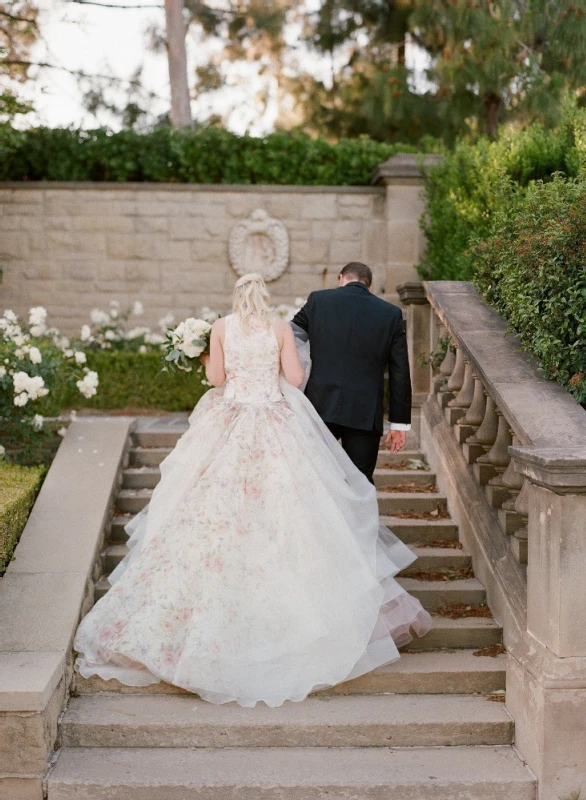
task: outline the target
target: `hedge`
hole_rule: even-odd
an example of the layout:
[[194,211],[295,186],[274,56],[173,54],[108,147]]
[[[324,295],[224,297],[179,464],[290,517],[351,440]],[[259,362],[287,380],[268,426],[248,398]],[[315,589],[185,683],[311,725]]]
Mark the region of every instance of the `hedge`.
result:
[[202,384],[202,375],[195,372],[173,374],[160,372],[162,364],[161,354],[156,352],[143,354],[132,352],[98,351],[87,351],[89,368],[98,372],[100,382],[97,395],[85,400],[77,390],[64,388],[47,397],[42,412],[48,415],[69,408],[90,408],[104,410],[132,408],[178,411],[191,410],[208,388]]
[[572,110],[567,112],[560,127],[554,130],[547,130],[537,123],[524,130],[505,130],[496,142],[482,139],[475,143],[460,141],[430,173],[425,187],[426,207],[422,227],[427,239],[426,255],[418,268],[422,279],[439,280],[469,280],[476,271],[471,245],[486,239],[493,233],[495,219],[502,213],[512,215],[534,182],[551,180],[554,174],[560,173],[568,177],[576,177],[586,159],[586,111]]
[[134,181],[235,184],[366,185],[376,166],[398,152],[430,151],[440,146],[432,140],[426,140],[421,149],[408,145],[381,143],[364,136],[354,139],[344,139],[335,144],[322,139],[314,139],[300,134],[274,133],[263,138],[237,135],[217,127],[201,127],[191,131],[177,131],[165,127],[143,134],[128,130],[113,133],[103,129],[88,131],[41,127],[22,131],[0,124],[0,180],[25,181]]
[[17,543],[24,528],[47,469],[43,466],[31,467],[23,467],[18,465],[6,463],[0,463],[0,574],[4,573],[11,559]]
[[476,281],[488,301],[503,314],[520,337],[524,349],[537,358],[546,376],[557,381],[571,392],[578,402],[586,406],[586,176],[576,180],[556,176],[551,182],[539,182],[532,185],[513,213],[501,212],[494,217],[492,236],[470,249],[470,254],[477,271]]

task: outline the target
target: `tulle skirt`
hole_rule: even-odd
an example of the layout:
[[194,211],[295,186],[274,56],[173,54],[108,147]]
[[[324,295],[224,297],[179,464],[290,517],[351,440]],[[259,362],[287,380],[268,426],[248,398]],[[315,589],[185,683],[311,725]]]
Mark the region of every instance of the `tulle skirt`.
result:
[[224,397],[223,389],[212,390],[202,399],[190,417],[190,427],[161,466],[161,479],[148,506],[127,525],[130,552],[109,577],[112,587],[80,623],[74,644],[79,656],[75,666],[84,677],[96,675],[136,687],[163,681],[182,687],[213,703],[235,702],[251,707],[261,700],[270,706],[304,699],[310,692],[349,680],[399,658],[398,648],[428,631],[432,621],[419,602],[405,592],[393,576],[415,560],[410,550],[379,522],[375,489],[350,461],[303,394],[281,380],[282,400],[271,403],[239,403]]

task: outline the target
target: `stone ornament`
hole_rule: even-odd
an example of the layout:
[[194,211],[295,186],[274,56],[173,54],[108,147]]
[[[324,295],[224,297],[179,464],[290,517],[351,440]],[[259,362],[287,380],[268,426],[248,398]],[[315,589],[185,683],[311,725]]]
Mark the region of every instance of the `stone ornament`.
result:
[[229,241],[229,257],[232,268],[240,276],[253,272],[259,273],[267,281],[274,281],[283,274],[289,264],[289,236],[285,225],[280,221],[269,216],[267,212],[262,209],[257,209],[251,213],[248,218],[235,224],[230,232]]

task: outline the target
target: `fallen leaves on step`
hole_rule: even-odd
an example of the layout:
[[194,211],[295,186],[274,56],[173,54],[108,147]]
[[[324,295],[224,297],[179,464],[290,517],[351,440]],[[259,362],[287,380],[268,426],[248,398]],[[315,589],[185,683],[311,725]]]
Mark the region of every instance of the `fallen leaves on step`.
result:
[[501,644],[494,645],[485,647],[473,652],[473,656],[484,657],[492,657],[494,658],[506,652],[505,647]]
[[419,548],[436,548],[451,549],[462,550],[463,548],[462,543],[458,540],[436,540],[429,542],[420,542],[415,545]]
[[485,618],[492,618],[492,613],[486,604],[474,605],[461,604],[459,605],[452,605],[441,607],[434,612],[436,616],[454,619],[470,617]]
[[486,695],[485,696],[486,699],[493,702],[502,702],[502,703],[506,702],[506,694],[505,690],[496,690],[496,691]]
[[403,571],[402,576],[422,581],[443,581],[464,580],[473,577],[473,572],[471,566],[467,566],[459,568],[440,570],[408,569]]
[[426,520],[445,519],[449,519],[449,515],[446,509],[436,509],[430,512],[419,512],[412,510],[393,512],[391,516],[398,519],[419,519]]

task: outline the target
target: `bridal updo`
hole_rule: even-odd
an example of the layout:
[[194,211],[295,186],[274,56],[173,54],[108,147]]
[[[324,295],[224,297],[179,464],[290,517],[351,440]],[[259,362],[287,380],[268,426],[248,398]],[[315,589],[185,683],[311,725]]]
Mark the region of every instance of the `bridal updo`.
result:
[[255,327],[262,326],[268,329],[272,323],[273,316],[269,307],[270,297],[264,280],[260,274],[251,273],[241,277],[235,284],[233,299],[233,312],[238,318],[244,331],[250,331],[252,319],[256,323]]

